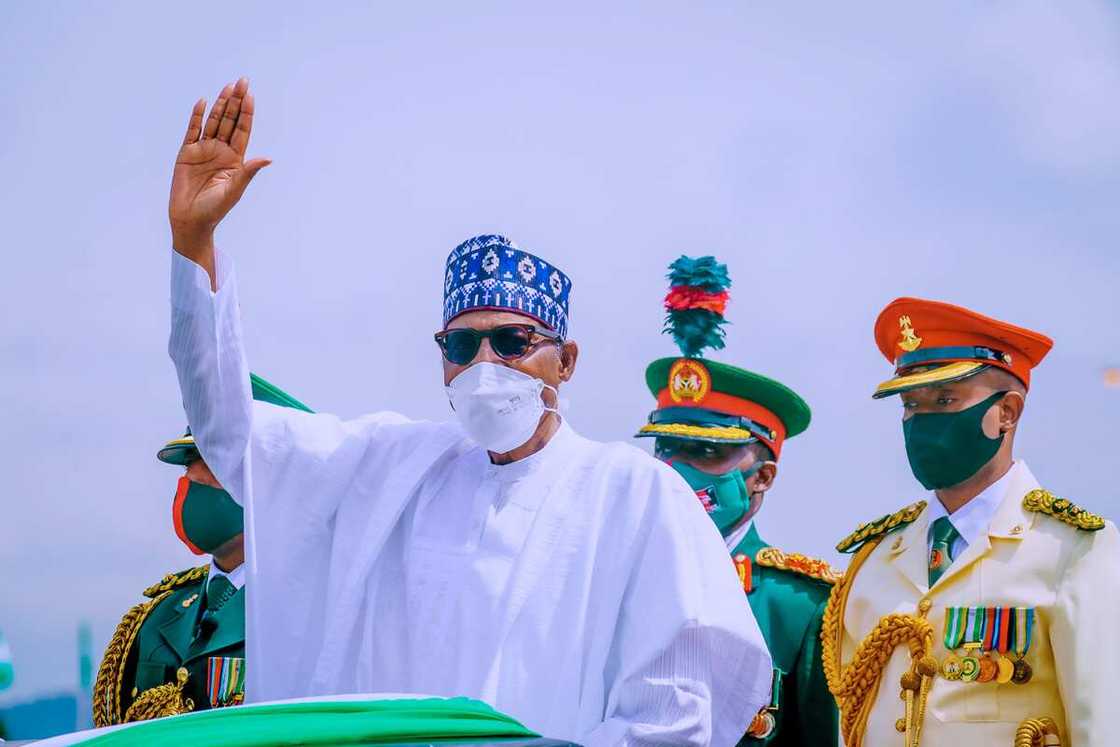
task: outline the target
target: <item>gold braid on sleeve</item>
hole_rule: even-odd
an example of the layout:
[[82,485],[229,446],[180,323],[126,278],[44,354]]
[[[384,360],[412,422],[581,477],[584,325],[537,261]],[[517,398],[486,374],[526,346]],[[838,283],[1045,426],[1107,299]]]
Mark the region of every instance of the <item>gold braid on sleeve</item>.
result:
[[1044,717],[1042,718],[1024,720],[1017,729],[1014,740],[1014,747],[1062,747],[1056,724],[1052,719]]
[[128,654],[143,623],[154,607],[172,592],[166,591],[153,599],[136,605],[127,611],[118,625],[104,653],[93,688],[92,711],[94,726],[98,727],[121,724],[121,691]]
[[841,659],[844,611],[851,585],[860,567],[881,540],[880,538],[863,545],[857,553],[841,581],[833,586],[822,622],[822,662],[827,682],[840,710],[841,733],[846,747],[861,747],[871,709],[879,689],[882,674],[896,647],[906,644],[911,654],[911,666],[901,677],[902,697],[906,704],[905,747],[918,747],[930,684],[939,666],[933,655],[933,628],[925,618],[911,615],[893,614],[883,617],[878,624],[859,644],[848,667],[843,666]]

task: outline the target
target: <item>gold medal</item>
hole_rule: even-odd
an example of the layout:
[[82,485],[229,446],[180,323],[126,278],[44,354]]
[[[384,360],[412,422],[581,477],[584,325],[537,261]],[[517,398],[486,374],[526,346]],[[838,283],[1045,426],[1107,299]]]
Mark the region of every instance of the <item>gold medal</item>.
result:
[[1017,659],[1013,665],[1013,670],[1011,682],[1021,685],[1029,682],[1033,676],[1033,671],[1030,665],[1024,659]]
[[1014,668],[1012,661],[1008,658],[1004,656],[1000,656],[997,661],[998,671],[996,682],[1000,684],[1005,684],[1011,681],[1013,676]]
[[961,679],[961,660],[953,654],[949,654],[943,661],[941,669],[942,675],[945,679],[954,681]]
[[979,673],[976,681],[983,683],[992,682],[996,677],[999,671],[999,667],[989,654],[984,654],[979,660]]
[[754,718],[747,732],[747,735],[759,740],[767,738],[773,732],[776,725],[776,719],[769,710],[762,709]]
[[980,672],[979,660],[975,657],[971,656],[966,656],[961,659],[961,680],[967,682],[972,682],[976,680]]

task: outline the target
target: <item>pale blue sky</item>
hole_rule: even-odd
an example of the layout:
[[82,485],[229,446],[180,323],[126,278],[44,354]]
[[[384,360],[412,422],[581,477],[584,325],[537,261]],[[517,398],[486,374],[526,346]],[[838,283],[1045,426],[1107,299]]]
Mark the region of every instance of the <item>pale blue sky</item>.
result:
[[250,153],[274,158],[219,233],[220,245],[236,258],[251,366],[315,408],[350,416],[387,406],[428,419],[449,417],[435,344],[444,256],[461,238],[501,231],[565,269],[574,280],[572,330],[583,351],[575,381],[565,390],[571,423],[598,439],[628,439],[653,405],[641,382],[645,363],[674,350],[660,332],[664,268],[678,253],[714,253],[729,264],[734,282],[728,349],[717,357],[777,377],[802,393],[814,410],[813,426],[784,450],[781,476],[758,522],[777,546],[839,560],[830,547],[853,527],[922,496],[906,465],[896,400],[872,402],[869,392],[890,372],[870,336],[879,308],[897,295],[930,295],[1050,333],[1057,346],[1037,374],[1018,449],[1046,486],[1114,519],[1120,515],[1114,483],[1120,390],[1103,388],[1101,370],[1120,363],[1116,194],[1120,179],[1120,14],[1113,3],[1067,2],[899,4],[684,3],[425,3],[172,5],[151,3],[6,2],[0,6],[2,231],[6,263],[0,282],[1,465],[6,484],[0,519],[0,621],[15,655],[17,682],[6,701],[70,685],[77,677],[76,623],[89,618],[98,651],[144,586],[195,561],[172,534],[169,513],[178,471],[155,460],[155,449],[185,426],[173,371],[166,354],[168,242],[166,201],[171,165],[192,103],[243,73],[253,80],[258,112]]

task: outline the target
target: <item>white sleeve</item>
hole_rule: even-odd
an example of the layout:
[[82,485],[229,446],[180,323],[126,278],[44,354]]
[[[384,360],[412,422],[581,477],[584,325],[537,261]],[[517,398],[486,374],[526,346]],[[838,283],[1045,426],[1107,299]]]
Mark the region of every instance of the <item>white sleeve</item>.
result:
[[661,494],[651,499],[644,535],[633,557],[633,571],[614,636],[605,721],[582,741],[590,747],[613,745],[639,746],[682,745],[729,747],[739,742],[754,715],[769,700],[772,671],[770,656],[720,535],[680,476],[660,464],[651,489]]
[[243,346],[236,281],[231,261],[223,253],[217,256],[218,291],[212,293],[207,271],[173,251],[171,275],[171,328],[168,351],[175,364],[187,419],[199,451],[222,486],[243,506],[278,513],[294,511],[321,524],[329,520],[346,490],[350,476],[362,460],[371,458],[371,441],[380,425],[408,422],[396,413],[383,413],[347,422],[329,414],[314,414],[253,401],[248,366]]
[[1120,663],[1120,646],[1116,632],[1117,621],[1120,617],[1120,531],[1109,521],[1104,528],[1096,532],[1075,531],[1075,545],[1068,565],[1059,585],[1053,606],[1050,637],[1059,688],[1069,734],[1065,736],[1070,747],[1120,744],[1120,724],[1115,717],[1114,684],[1115,674]]
[[210,279],[205,269],[173,250],[171,272],[171,325],[169,353],[175,365],[188,422],[196,444],[214,475],[232,496],[244,505],[247,449],[252,427],[251,393],[248,368],[242,346],[236,283],[231,262],[223,254],[216,257],[217,292],[210,291]]

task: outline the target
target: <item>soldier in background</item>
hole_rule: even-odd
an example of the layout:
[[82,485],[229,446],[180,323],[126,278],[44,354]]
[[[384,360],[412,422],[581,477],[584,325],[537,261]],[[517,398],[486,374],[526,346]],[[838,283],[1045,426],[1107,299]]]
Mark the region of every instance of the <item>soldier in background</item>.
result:
[[657,359],[646,370],[646,382],[658,405],[637,437],[655,437],[655,454],[675,468],[691,486],[721,533],[737,569],[747,598],[771,654],[774,669],[770,702],[756,717],[740,744],[826,747],[838,744],[837,711],[821,667],[820,644],[821,620],[832,584],[840,577],[826,562],[773,548],[762,539],[753,520],[777,477],[779,456],[785,440],[807,430],[811,411],[802,398],[783,384],[749,370],[698,357],[706,347],[723,348],[721,326],[729,282],[726,267],[711,257],[680,258],[670,267],[667,330],[673,334],[685,357]]
[[[209,564],[168,575],[142,593],[149,599],[127,611],[105,651],[94,688],[93,718],[97,727],[237,704],[243,701],[245,674],[244,539],[242,509],[222,487],[199,454],[190,433],[169,442],[156,455],[166,463],[185,466],[186,472],[179,480],[171,511],[176,535],[195,554],[209,556]],[[258,376],[251,375],[253,399],[310,412],[307,407]]]

